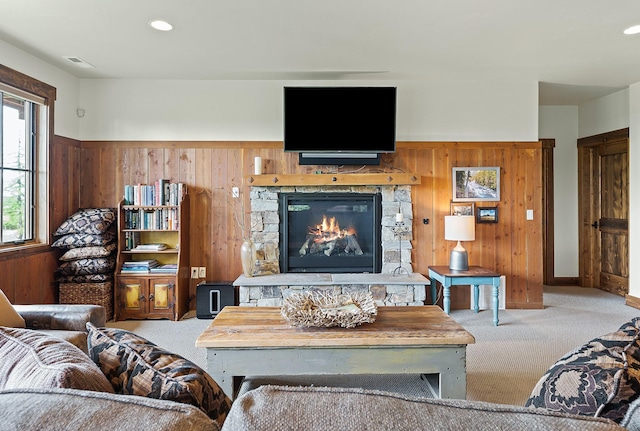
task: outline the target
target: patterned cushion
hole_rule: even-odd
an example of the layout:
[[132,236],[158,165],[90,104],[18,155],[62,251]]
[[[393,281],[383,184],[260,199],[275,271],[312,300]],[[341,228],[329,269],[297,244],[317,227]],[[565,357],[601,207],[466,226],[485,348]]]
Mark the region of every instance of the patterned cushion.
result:
[[93,258],[81,259],[65,262],[62,263],[58,268],[58,272],[63,275],[77,275],[102,274],[112,272],[115,266],[115,258],[111,257],[102,257],[98,258]]
[[104,282],[113,280],[113,274],[108,273],[106,274],[97,274],[75,275],[67,275],[59,276],[56,280],[62,283],[85,283]]
[[583,415],[608,418],[618,422],[623,418],[631,402],[640,396],[640,348],[638,338],[640,331],[640,318],[635,318],[620,327],[618,331],[595,339],[563,357],[543,375],[533,390],[525,406]]
[[33,388],[70,388],[114,393],[114,391],[108,380],[86,354],[75,346],[64,340],[34,330],[0,327],[0,389]]
[[198,366],[178,355],[168,352],[145,339],[128,331],[114,328],[98,328],[87,322],[89,356],[95,361],[110,381],[116,393],[129,394],[176,401],[197,406],[221,426],[231,406],[229,399],[210,376]]
[[59,259],[63,261],[68,261],[85,258],[100,257],[106,257],[112,254],[112,253],[116,248],[116,243],[111,243],[103,246],[96,246],[80,247],[71,249],[64,253]]
[[87,209],[82,209],[75,213],[59,226],[54,235],[59,236],[75,233],[96,234],[104,233],[116,219],[116,211],[112,208],[91,208]]
[[116,235],[112,232],[107,232],[100,234],[68,234],[57,239],[51,246],[54,247],[64,249],[68,249],[91,246],[103,246],[114,241]]

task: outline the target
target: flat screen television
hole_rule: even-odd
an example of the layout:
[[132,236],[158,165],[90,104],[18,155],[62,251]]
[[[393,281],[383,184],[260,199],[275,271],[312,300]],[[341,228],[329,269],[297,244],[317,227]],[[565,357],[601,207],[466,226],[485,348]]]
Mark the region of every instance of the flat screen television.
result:
[[379,164],[379,153],[395,153],[396,139],[396,87],[284,87],[284,152],[301,152],[301,161],[304,156],[322,161],[328,158],[337,158],[342,164],[352,159],[353,164],[362,163],[361,159],[376,157]]

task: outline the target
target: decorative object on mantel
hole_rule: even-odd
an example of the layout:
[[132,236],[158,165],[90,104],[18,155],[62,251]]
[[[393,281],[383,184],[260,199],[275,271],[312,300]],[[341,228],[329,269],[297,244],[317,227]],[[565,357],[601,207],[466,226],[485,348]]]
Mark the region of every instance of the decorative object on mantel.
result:
[[370,292],[355,292],[347,294],[334,294],[333,292],[309,291],[294,294],[285,298],[281,309],[281,314],[288,323],[293,326],[318,327],[335,327],[352,328],[365,323],[373,323],[377,315],[377,306]]

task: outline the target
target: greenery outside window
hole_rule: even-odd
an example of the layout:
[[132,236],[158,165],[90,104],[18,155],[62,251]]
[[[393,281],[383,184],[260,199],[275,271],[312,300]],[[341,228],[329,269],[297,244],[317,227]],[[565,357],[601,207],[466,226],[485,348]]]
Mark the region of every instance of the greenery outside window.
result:
[[0,105],[2,109],[0,116],[0,251],[8,251],[36,245],[45,245],[49,243],[48,189],[49,179],[48,158],[50,133],[52,133],[52,104],[55,99],[55,88],[13,70],[0,65]]

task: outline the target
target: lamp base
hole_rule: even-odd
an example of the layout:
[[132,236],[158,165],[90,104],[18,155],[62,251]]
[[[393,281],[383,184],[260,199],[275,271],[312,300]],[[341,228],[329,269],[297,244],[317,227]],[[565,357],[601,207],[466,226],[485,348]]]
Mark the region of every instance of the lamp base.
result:
[[465,271],[469,269],[468,262],[468,256],[467,251],[463,249],[461,250],[457,250],[454,248],[450,254],[450,263],[449,268],[452,270],[463,270]]

